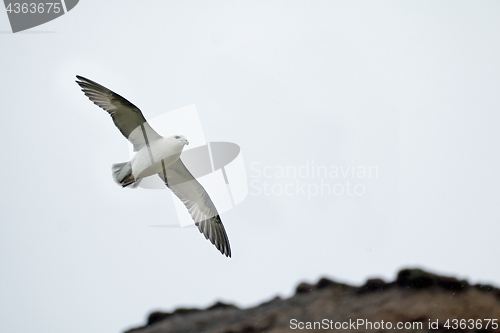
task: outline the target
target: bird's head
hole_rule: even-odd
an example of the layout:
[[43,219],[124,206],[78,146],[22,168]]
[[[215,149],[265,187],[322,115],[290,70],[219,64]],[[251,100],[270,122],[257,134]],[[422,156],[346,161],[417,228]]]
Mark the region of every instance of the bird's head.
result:
[[181,134],[176,134],[178,135],[174,135],[173,138],[176,142],[178,142],[183,145],[181,146],[188,145],[189,145],[189,142],[185,136]]

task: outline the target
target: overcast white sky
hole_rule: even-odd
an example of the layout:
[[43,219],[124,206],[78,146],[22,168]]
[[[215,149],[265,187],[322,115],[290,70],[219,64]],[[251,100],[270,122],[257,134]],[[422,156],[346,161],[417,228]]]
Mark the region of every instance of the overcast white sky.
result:
[[[209,306],[218,299],[248,307],[277,295],[289,296],[299,281],[314,281],[323,276],[358,285],[371,276],[392,279],[400,268],[417,266],[439,273],[500,285],[499,251],[500,161],[498,154],[500,115],[500,2],[491,1],[376,1],[250,1],[147,2],[82,0],[71,12],[51,22],[20,34],[11,34],[6,12],[0,10],[0,107],[1,115],[0,332],[118,332],[143,322],[150,310]],[[150,119],[180,107],[196,104],[207,140],[235,142],[240,146],[247,168],[250,194],[242,203],[222,216],[233,249],[233,259],[224,258],[196,229],[149,228],[154,224],[174,224],[178,220],[168,191],[120,189],[111,179],[110,164],[128,160],[127,144],[106,113],[91,103],[74,82],[76,73],[91,78],[129,99]],[[312,165],[333,168],[376,166],[379,177],[299,178],[258,176],[259,171]],[[362,184],[364,195],[273,195],[264,194],[265,181],[276,189],[322,184]]]

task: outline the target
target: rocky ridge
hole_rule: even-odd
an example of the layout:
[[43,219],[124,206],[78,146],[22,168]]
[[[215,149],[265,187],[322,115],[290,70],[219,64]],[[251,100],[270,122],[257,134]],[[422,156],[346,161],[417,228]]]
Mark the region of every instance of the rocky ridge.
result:
[[[154,312],[150,314],[145,326],[128,330],[124,333],[258,333],[263,332],[278,333],[302,331],[313,332],[345,331],[358,332],[500,332],[491,320],[486,328],[487,319],[495,319],[500,327],[500,289],[488,285],[478,284],[472,285],[464,280],[436,275],[419,269],[404,269],[398,273],[396,281],[386,282],[380,279],[370,279],[362,286],[358,287],[336,282],[323,277],[315,284],[302,283],[297,286],[295,295],[284,300],[278,297],[252,308],[240,309],[233,305],[218,302],[207,309],[178,309],[172,312]],[[401,329],[396,328],[398,324],[403,325]]]

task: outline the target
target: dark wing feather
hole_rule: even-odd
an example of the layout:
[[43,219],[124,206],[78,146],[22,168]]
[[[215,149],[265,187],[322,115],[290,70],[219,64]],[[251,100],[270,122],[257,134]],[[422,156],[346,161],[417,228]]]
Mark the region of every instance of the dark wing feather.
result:
[[216,208],[205,189],[192,175],[187,169],[180,158],[174,163],[158,174],[175,195],[181,200],[188,210],[200,232],[215,245],[220,252],[228,257],[231,257],[231,251],[229,241],[226,232]]
[[86,96],[93,102],[110,114],[116,126],[120,131],[134,146],[134,151],[138,151],[148,143],[162,137],[153,130],[147,122],[142,113],[138,108],[126,99],[101,85],[93,81],[81,76],[77,76],[77,82]]

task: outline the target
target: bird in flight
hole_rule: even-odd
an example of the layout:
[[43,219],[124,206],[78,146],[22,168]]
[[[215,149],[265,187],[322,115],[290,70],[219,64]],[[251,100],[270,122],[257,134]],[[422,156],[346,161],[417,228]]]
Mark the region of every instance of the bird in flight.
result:
[[163,180],[165,184],[182,202],[186,207],[199,230],[225,257],[231,257],[231,251],[229,241],[226,232],[216,208],[203,186],[196,180],[185,166],[180,158],[184,146],[189,144],[187,138],[181,134],[163,137],[153,130],[137,107],[121,96],[93,81],[77,75],[77,84],[81,87],[84,94],[95,104],[109,113],[115,125],[126,138],[131,142],[136,153],[130,161],[122,163],[113,164],[112,171],[114,180],[123,187],[136,188],[143,178],[157,174]]

